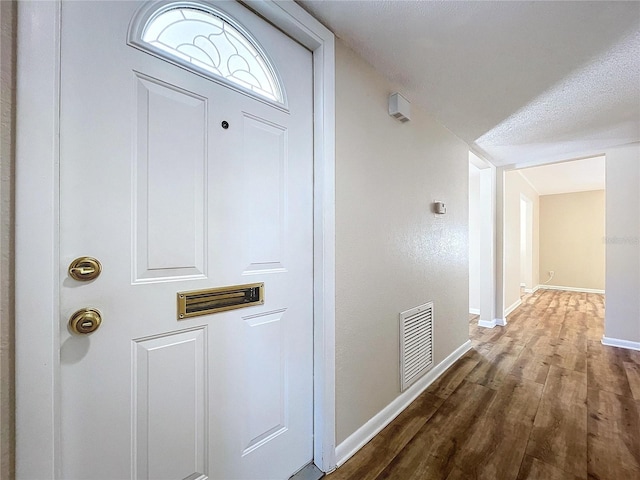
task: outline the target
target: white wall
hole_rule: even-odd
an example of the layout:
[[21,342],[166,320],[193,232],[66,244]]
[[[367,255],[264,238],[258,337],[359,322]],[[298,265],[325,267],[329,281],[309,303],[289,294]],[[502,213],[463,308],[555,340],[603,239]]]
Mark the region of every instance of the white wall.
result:
[[605,337],[612,339],[635,343],[635,348],[640,349],[640,144],[636,144],[606,151],[606,292]]
[[[336,46],[336,424],[338,445],[400,395],[398,313],[428,301],[434,301],[435,364],[440,362],[468,340],[468,146],[413,104],[410,122],[403,124],[388,115],[388,96],[395,88],[339,40]],[[430,209],[434,199],[447,203],[447,215],[436,217]]]
[[488,163],[487,168],[481,169],[480,176],[480,191],[481,243],[480,275],[481,279],[480,292],[480,318],[479,325],[487,327],[498,325],[504,325],[502,284],[503,285],[502,251],[503,211],[502,205],[503,191],[503,171]]
[[533,289],[537,284],[534,284],[533,265],[533,203],[526,197],[521,195],[520,204],[520,260],[520,284],[529,290]]
[[526,276],[527,264],[527,251],[526,247],[527,241],[527,226],[526,209],[527,202],[521,198],[520,205],[520,267],[520,280],[521,286],[526,285],[527,275]]
[[533,232],[532,252],[533,272],[532,286],[538,285],[539,281],[538,271],[539,253],[539,195],[517,170],[505,171],[504,186],[504,251],[504,306],[507,311],[519,302],[520,298],[521,268],[521,200],[522,194],[532,202]]
[[471,164],[469,166],[469,311],[475,314],[479,314],[480,308],[480,298],[481,276],[480,266],[481,254],[481,213],[480,204],[481,200],[480,193],[480,169]]

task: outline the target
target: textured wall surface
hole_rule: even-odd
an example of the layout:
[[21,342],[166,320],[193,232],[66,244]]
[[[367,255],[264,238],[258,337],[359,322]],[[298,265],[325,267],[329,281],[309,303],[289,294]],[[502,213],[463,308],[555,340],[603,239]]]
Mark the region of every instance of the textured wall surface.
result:
[[540,196],[540,278],[546,281],[549,271],[554,271],[554,277],[548,284],[555,286],[605,290],[605,190]]
[[14,440],[15,434],[14,423],[14,322],[13,299],[13,200],[14,160],[15,88],[15,2],[0,1],[0,478],[9,480],[14,477]]
[[640,343],[640,144],[636,144],[611,150],[606,152],[606,294],[605,337]]
[[[428,301],[434,301],[435,363],[440,362],[468,339],[468,146],[420,109],[413,108],[410,123],[401,123],[388,115],[388,95],[396,90],[385,79],[352,51],[338,41],[336,64],[336,392],[337,442],[341,442],[400,395],[399,366],[399,313]],[[447,215],[436,216],[431,210],[434,199],[447,203]]]

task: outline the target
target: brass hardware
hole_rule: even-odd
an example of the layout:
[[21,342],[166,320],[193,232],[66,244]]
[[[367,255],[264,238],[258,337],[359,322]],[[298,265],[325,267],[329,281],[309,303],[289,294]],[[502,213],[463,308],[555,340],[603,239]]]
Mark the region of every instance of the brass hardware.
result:
[[68,325],[71,332],[77,334],[88,334],[93,332],[98,329],[102,321],[101,314],[97,309],[89,308],[84,308],[75,312],[70,319]]
[[99,261],[92,257],[78,257],[69,265],[68,272],[69,276],[78,281],[89,281],[98,277],[102,271],[102,267]]
[[180,292],[177,294],[178,320],[198,316],[251,306],[264,304],[264,283],[249,284],[185,292]]

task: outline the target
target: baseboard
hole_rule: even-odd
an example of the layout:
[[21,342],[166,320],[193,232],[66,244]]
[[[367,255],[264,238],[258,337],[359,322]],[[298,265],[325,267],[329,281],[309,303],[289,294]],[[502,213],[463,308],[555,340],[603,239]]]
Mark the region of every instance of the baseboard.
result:
[[526,287],[526,283],[520,283],[520,287]]
[[640,351],[640,342],[637,342],[619,339],[612,338],[603,336],[601,342],[604,345],[633,350]]
[[494,319],[490,321],[484,320],[479,320],[478,325],[485,328],[493,328],[497,325],[496,320],[497,319]]
[[546,285],[538,285],[537,289],[556,290],[568,291],[571,292],[586,293],[605,294],[605,291],[606,290],[575,287],[560,286]]
[[541,287],[541,285],[538,285],[534,287],[531,291],[531,293],[536,293]]
[[408,389],[400,395],[382,410],[356,431],[336,447],[336,458],[338,467],[342,465],[401,413],[406,408],[433,382],[462,356],[471,349],[471,341],[468,340],[432,369]]
[[493,328],[496,326],[504,326],[508,325],[506,319],[502,318],[494,318],[494,319],[490,321],[484,320],[479,320],[478,322],[478,326],[486,328]]
[[534,293],[535,290],[537,290],[537,287],[534,291],[534,289],[529,289],[525,288],[524,291],[526,294],[530,294]]
[[473,308],[469,308],[469,314],[476,315],[480,315],[480,309]]
[[522,304],[522,300],[520,299],[518,299],[518,300],[505,310],[504,315],[506,317]]

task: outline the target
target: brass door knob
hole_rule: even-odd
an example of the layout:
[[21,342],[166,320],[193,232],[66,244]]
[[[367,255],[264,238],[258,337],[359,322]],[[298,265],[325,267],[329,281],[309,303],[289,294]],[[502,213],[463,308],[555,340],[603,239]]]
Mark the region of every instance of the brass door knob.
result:
[[75,312],[71,317],[68,324],[70,331],[75,334],[89,334],[98,329],[102,321],[101,314],[97,309],[89,308],[84,308]]
[[89,281],[95,279],[100,275],[102,268],[100,262],[96,259],[92,257],[81,257],[74,259],[69,266],[68,271],[69,276],[78,281]]

